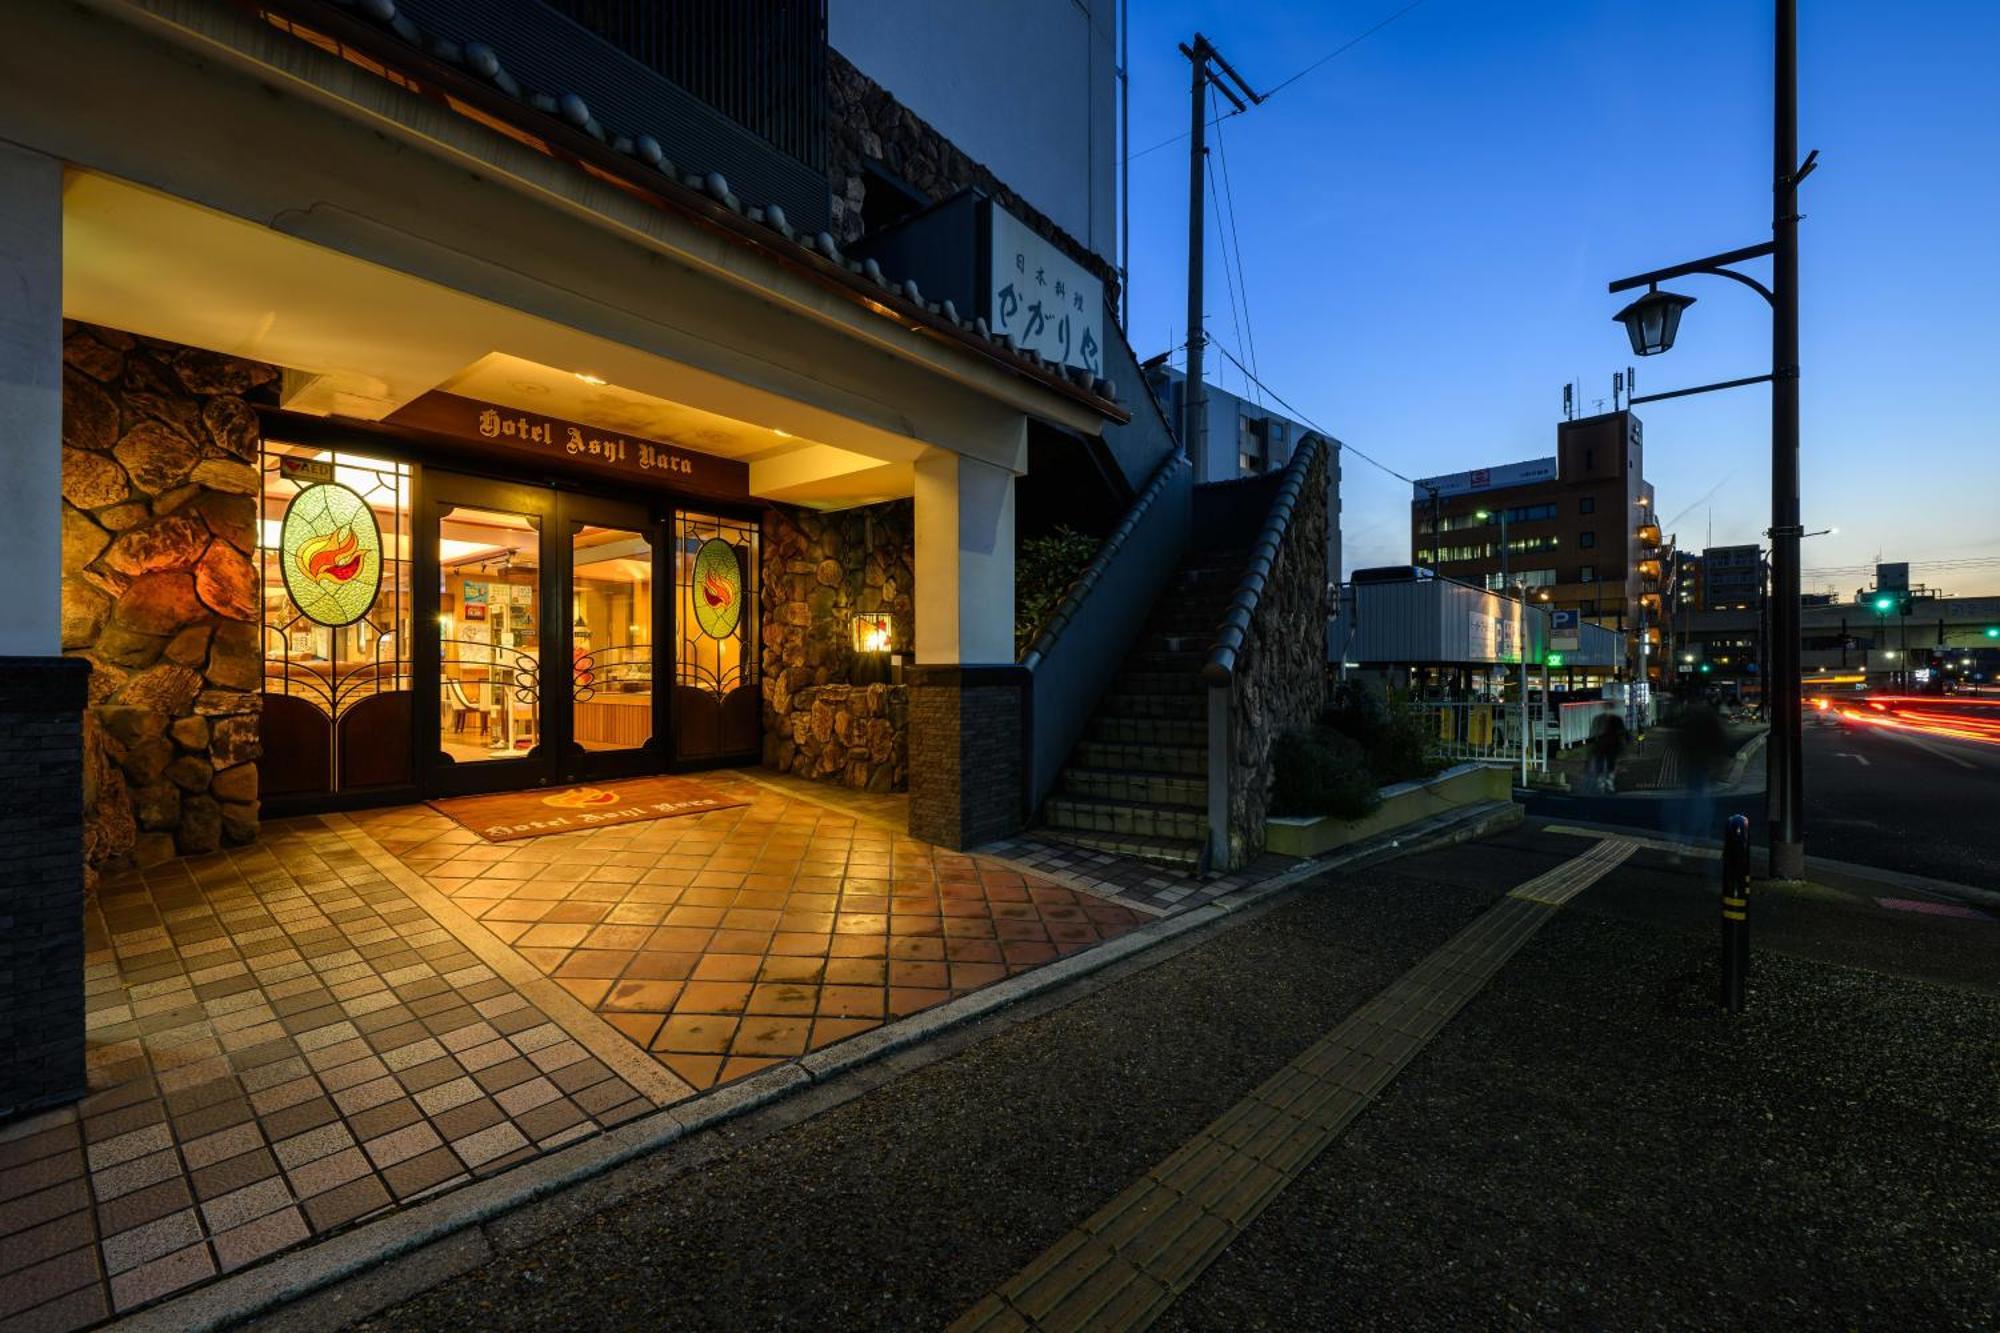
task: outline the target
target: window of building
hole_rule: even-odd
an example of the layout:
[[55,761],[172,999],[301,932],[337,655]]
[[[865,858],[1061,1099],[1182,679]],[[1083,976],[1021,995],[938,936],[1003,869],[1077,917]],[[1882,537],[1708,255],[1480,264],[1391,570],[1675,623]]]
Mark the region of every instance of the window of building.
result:
[[1578,534],[1578,546],[1585,549],[1594,548],[1595,544],[1595,531],[1586,531]]
[[1593,514],[1595,510],[1595,498],[1590,496],[1579,498],[1578,505],[1578,513],[1584,515]]
[[1557,571],[1552,568],[1518,571],[1513,571],[1504,577],[1496,571],[1485,575],[1485,585],[1490,591],[1517,586],[1538,587],[1553,587],[1557,581]]
[[1243,452],[1239,456],[1239,465],[1240,471],[1246,474],[1262,474],[1266,469],[1265,459]]
[[1578,581],[1586,583],[1594,582],[1596,578],[1594,565],[1586,564],[1579,567],[1578,576]]

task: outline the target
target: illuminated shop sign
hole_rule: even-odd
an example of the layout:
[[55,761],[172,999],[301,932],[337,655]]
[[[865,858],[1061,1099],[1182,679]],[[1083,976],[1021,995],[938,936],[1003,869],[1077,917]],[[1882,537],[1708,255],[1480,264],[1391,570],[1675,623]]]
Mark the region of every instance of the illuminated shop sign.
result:
[[341,627],[362,619],[372,607],[378,594],[382,575],[381,531],[369,506],[355,491],[337,483],[323,483],[300,490],[287,506],[280,528],[280,562],[286,591],[305,617],[324,626]]

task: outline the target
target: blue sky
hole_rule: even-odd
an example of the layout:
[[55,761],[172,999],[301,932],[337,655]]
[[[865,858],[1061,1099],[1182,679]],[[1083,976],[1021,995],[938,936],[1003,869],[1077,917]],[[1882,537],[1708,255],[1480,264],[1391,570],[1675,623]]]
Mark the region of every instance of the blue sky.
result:
[[[1767,239],[1770,210],[1771,7],[1738,0],[1426,0],[1416,10],[1218,130],[1229,169],[1260,377],[1337,436],[1411,477],[1551,454],[1564,381],[1582,379],[1586,412],[1632,358],[1604,287],[1608,279]],[[1841,529],[1806,543],[1807,589],[1856,589],[1867,576],[1814,570],[1887,560],[1993,559],[1983,569],[1914,569],[1913,576],[1959,594],[2000,590],[2000,439],[1992,405],[2000,300],[2000,5],[1959,1],[1804,0],[1801,6],[1801,150],[1822,150],[1802,198],[1803,511],[1807,527]],[[1201,29],[1261,91],[1399,9],[1404,0],[1134,0],[1131,22],[1132,142],[1139,153],[1187,127],[1188,69],[1175,44]],[[1755,539],[1768,522],[1768,393],[1760,386],[1639,407],[1660,514],[1689,546]],[[1143,358],[1185,337],[1186,143],[1141,155],[1132,164],[1132,341]],[[1673,352],[1638,364],[1641,393],[1766,371],[1769,315],[1753,292],[1711,277],[1672,284],[1695,298]],[[1407,561],[1408,488],[1349,454],[1343,460],[1348,566]],[[1208,331],[1235,351],[1238,339],[1214,239],[1210,241]]]

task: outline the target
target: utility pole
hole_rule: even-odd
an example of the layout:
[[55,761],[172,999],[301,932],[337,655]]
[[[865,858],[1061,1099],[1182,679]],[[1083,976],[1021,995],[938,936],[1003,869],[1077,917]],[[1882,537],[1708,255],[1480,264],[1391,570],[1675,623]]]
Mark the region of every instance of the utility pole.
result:
[[1799,490],[1800,411],[1798,223],[1797,186],[1811,164],[1800,164],[1797,155],[1797,0],[1777,0],[1773,153],[1774,193],[1772,295],[1773,316],[1772,425],[1773,583],[1771,677],[1765,684],[1771,699],[1769,742],[1775,819],[1770,830],[1769,873],[1774,879],[1795,880],[1804,878],[1800,570],[1801,525]]
[[[1251,89],[1205,37],[1197,31],[1191,47],[1184,42],[1179,49],[1192,65],[1191,100],[1188,268],[1188,331],[1183,445],[1192,462],[1196,484],[1209,480],[1206,447],[1206,394],[1203,365],[1205,341],[1204,298],[1204,213],[1206,174],[1206,90],[1212,85],[1240,112],[1247,110],[1243,97],[1254,106],[1265,99]],[[1225,76],[1218,77],[1211,64]]]

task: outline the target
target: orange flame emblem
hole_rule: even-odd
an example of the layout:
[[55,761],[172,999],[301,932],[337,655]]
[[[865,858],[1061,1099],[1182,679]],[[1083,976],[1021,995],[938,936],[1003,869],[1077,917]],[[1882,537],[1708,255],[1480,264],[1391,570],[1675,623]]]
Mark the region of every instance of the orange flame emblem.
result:
[[350,526],[334,532],[324,534],[301,543],[296,562],[309,580],[329,579],[337,583],[346,583],[358,575],[364,560],[359,540]]
[[704,599],[711,608],[720,608],[728,606],[734,601],[735,595],[734,589],[721,577],[712,572],[705,575],[702,586]]
[[543,798],[541,803],[553,807],[575,809],[587,809],[615,804],[619,800],[618,793],[592,787],[577,787]]

